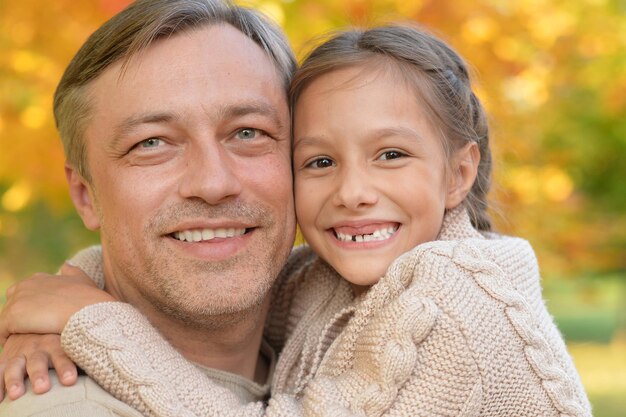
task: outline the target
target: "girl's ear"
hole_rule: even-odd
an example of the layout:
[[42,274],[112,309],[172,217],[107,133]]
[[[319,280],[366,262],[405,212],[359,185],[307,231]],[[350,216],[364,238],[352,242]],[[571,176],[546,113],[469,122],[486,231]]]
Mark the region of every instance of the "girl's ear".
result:
[[448,179],[448,185],[445,209],[452,209],[459,205],[466,197],[475,181],[477,175],[478,167],[480,160],[480,151],[476,142],[470,142],[454,153],[451,169],[452,170]]
[[96,230],[100,228],[100,221],[97,208],[94,202],[91,185],[78,173],[76,169],[66,163],[65,168],[66,177],[69,187],[69,192],[76,209],[83,221],[86,227],[90,230]]

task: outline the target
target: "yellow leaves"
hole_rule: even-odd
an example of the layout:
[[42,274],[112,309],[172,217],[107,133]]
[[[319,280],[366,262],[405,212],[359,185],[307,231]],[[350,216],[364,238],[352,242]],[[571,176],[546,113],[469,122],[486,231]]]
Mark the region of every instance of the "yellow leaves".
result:
[[423,6],[423,0],[395,0],[395,7],[399,13],[405,16],[413,16],[418,13],[418,12]]
[[[487,108],[491,120],[495,160],[505,192],[494,197],[512,203],[506,214],[515,226],[509,232],[545,242],[545,248],[557,247],[553,254],[545,255],[547,271],[623,267],[623,254],[611,254],[608,248],[623,245],[626,216],[614,213],[609,221],[585,188],[576,186],[563,165],[538,166],[534,155],[541,153],[542,161],[569,160],[579,172],[584,162],[578,155],[588,156],[578,146],[610,146],[601,142],[606,135],[614,134],[625,140],[623,118],[626,107],[626,79],[622,73],[626,47],[626,16],[609,0],[519,0],[445,1],[423,0],[234,0],[238,3],[263,11],[284,28],[295,50],[301,55],[313,45],[312,38],[354,24],[378,24],[394,20],[414,20],[450,41],[479,73],[480,85],[475,84],[475,91]],[[21,233],[32,219],[27,207],[35,200],[47,207],[55,206],[70,211],[63,171],[63,152],[52,122],[51,98],[63,70],[80,45],[92,31],[131,0],[105,0],[90,2],[23,2],[0,13],[0,38],[3,42],[0,65],[4,70],[0,87],[0,237]],[[576,253],[575,260],[566,259],[562,253]],[[552,145],[546,137],[561,138]],[[595,260],[608,253],[602,265]],[[585,137],[585,142],[573,140],[573,136]],[[592,254],[592,248],[601,248],[601,254]],[[500,154],[508,159],[500,162]]]
[[[0,303],[4,303],[6,301],[5,296],[7,290],[13,285],[18,282],[18,280],[15,275],[8,272],[9,271],[0,270]],[[1,229],[0,232],[1,234]]]
[[19,73],[27,73],[32,72],[36,70],[40,64],[40,59],[31,52],[27,50],[19,50],[14,53],[11,60],[11,65],[14,70]]
[[543,188],[544,193],[548,199],[554,202],[563,202],[572,194],[574,187],[573,181],[565,172],[554,166],[549,166],[543,169],[543,175],[544,179]]
[[543,104],[547,100],[549,95],[548,88],[550,81],[550,68],[537,64],[526,69],[516,76],[503,81],[503,94],[506,98],[520,109],[527,110],[536,108]]
[[493,43],[493,51],[497,57],[504,61],[517,62],[524,63],[528,61],[532,54],[529,50],[529,47],[520,40],[510,36],[501,36]]
[[284,26],[285,20],[285,13],[283,7],[279,2],[273,1],[264,1],[257,4],[256,8],[268,16],[276,22],[280,27]]
[[479,83],[478,82],[474,82],[474,92],[487,112],[488,113],[490,112],[492,108],[492,104],[490,95],[485,91],[483,86]]
[[531,205],[537,201],[539,194],[540,185],[538,179],[539,179],[534,168],[527,166],[523,166],[516,169],[512,169],[509,175],[505,180],[505,183],[510,189],[514,191],[518,198],[526,205]]
[[36,82],[42,80],[52,85],[56,84],[60,75],[58,67],[49,57],[39,54],[32,50],[26,49],[17,49],[9,57],[9,65],[20,78],[28,79],[32,82]]
[[[19,226],[17,221],[14,216],[2,215],[2,212],[0,212],[0,237],[9,237],[17,235]],[[2,284],[2,271],[0,271],[0,287]]]
[[569,34],[575,26],[576,20],[574,16],[566,9],[549,9],[537,14],[528,21],[528,29],[535,40],[539,42],[538,48],[547,48],[552,46],[558,38]]
[[468,19],[462,27],[461,32],[461,36],[470,43],[475,44],[485,42],[494,38],[498,31],[498,27],[496,23],[492,18],[485,16],[476,16]]
[[26,207],[32,196],[32,187],[25,179],[17,182],[4,193],[1,200],[2,208],[9,212],[17,212]]
[[543,199],[556,203],[564,202],[571,196],[574,190],[574,183],[570,176],[564,171],[558,167],[553,165],[549,165],[542,167],[536,167],[527,165],[515,168],[511,168],[508,176],[503,179],[503,184],[513,191],[519,200],[525,205],[532,205]]
[[589,394],[621,394],[626,392],[626,354],[626,341],[616,338],[612,343],[607,345],[603,344],[585,343],[570,344],[568,348],[575,361],[583,383]]
[[41,128],[45,123],[48,117],[49,110],[44,109],[40,106],[32,105],[28,107],[21,113],[20,118],[21,124],[28,128],[35,130]]
[[35,34],[35,30],[34,26],[27,23],[23,21],[16,21],[9,25],[8,30],[9,36],[12,41],[17,45],[25,45],[33,41]]

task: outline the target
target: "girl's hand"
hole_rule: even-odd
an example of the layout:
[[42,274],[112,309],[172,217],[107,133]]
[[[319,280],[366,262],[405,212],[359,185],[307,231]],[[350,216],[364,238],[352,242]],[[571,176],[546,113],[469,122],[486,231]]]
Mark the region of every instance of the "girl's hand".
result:
[[61,346],[59,334],[40,335],[36,334],[16,334],[9,337],[0,355],[0,402],[4,399],[5,389],[11,401],[21,397],[25,392],[25,386],[24,382],[26,375],[30,379],[33,392],[37,394],[42,394],[48,391],[51,387],[48,371],[49,368],[54,368],[61,383],[66,386],[73,385],[77,379],[77,367],[66,355]]
[[111,295],[102,290],[98,289],[94,283],[83,271],[78,268],[65,264],[61,270],[62,275],[54,275],[39,273],[11,287],[7,292],[7,301],[0,314],[0,344],[4,344],[9,334],[22,334],[26,333],[45,334],[60,334],[70,317],[85,306],[101,302],[116,301]]

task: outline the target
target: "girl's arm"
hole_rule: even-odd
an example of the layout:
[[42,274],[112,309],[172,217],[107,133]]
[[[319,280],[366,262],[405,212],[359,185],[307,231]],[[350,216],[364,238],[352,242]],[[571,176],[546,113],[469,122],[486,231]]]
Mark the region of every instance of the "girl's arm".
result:
[[91,247],[78,253],[72,260],[89,272],[89,276],[79,269],[66,264],[61,269],[62,276],[39,273],[7,290],[7,300],[0,314],[0,343],[3,347],[0,357],[0,402],[4,397],[5,390],[11,399],[15,400],[25,393],[24,381],[27,374],[31,381],[33,392],[40,394],[47,392],[51,387],[48,370],[54,367],[62,385],[73,385],[77,378],[77,368],[62,349],[60,343],[60,333],[71,315],[85,306],[94,303],[114,300],[111,296],[97,287],[103,287],[104,282],[101,270],[101,253],[99,247]]
[[[123,402],[130,404],[145,415],[162,417],[167,416],[298,416],[302,415],[333,416],[378,416],[391,406],[399,389],[410,376],[417,359],[415,340],[421,340],[430,330],[436,315],[434,307],[430,304],[416,303],[412,300],[401,298],[389,304],[384,314],[376,315],[360,334],[356,342],[363,349],[358,349],[352,368],[338,375],[322,375],[314,377],[298,398],[275,392],[267,405],[260,402],[242,404],[234,393],[217,385],[167,343],[141,314],[129,305],[121,303],[102,303],[86,307],[72,317],[62,334],[63,347],[77,364],[102,386]],[[388,325],[392,316],[400,319]]]
[[[386,346],[388,331],[380,332],[380,326],[373,324],[365,329],[360,339],[363,345],[373,344],[375,349],[365,349],[358,355],[353,368],[340,375],[314,378],[298,399],[276,392],[267,405],[260,403],[241,404],[235,394],[217,385],[168,345],[141,314],[128,305],[115,302],[101,302],[85,308],[73,315],[63,332],[62,339],[64,347],[73,359],[95,380],[117,397],[146,414],[155,416],[212,415],[296,416],[301,415],[378,415],[381,409],[371,406],[371,395],[378,393],[382,374],[389,382],[384,385],[386,403],[392,402],[398,388],[407,377],[415,357],[411,336],[401,345]],[[67,287],[75,284],[62,279],[40,276],[47,290],[36,294],[33,289],[39,287],[33,283],[18,286],[14,294],[13,306],[19,303],[32,315],[44,302],[48,305],[60,295],[67,295]],[[406,352],[406,359],[401,366],[380,368],[378,346],[395,349],[400,348]],[[58,323],[63,320],[58,318],[46,319],[51,324],[46,327],[30,328],[29,331],[50,332],[58,331]],[[83,288],[73,287],[73,303],[86,297],[74,296],[82,291],[95,291],[82,284]],[[28,326],[42,321],[30,318]],[[410,323],[401,322],[410,327],[421,320],[415,320]],[[58,297],[64,305],[68,299]]]
[[28,334],[16,334],[9,337],[2,349],[0,356],[0,403],[4,398],[5,390],[10,399],[14,400],[22,396],[25,392],[25,378],[28,374],[34,394],[42,394],[50,390],[51,386],[48,371],[49,367],[55,369],[60,383],[66,386],[74,385],[77,380],[77,372],[76,365],[70,360],[62,349],[59,334],[38,335]]

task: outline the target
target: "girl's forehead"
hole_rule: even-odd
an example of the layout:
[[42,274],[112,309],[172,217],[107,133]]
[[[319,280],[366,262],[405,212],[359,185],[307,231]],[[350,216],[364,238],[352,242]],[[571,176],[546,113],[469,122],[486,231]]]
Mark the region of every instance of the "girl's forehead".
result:
[[355,65],[345,66],[330,70],[321,74],[314,79],[304,88],[296,105],[296,107],[306,93],[314,89],[316,94],[329,94],[340,91],[345,92],[355,91],[365,87],[376,85],[385,84],[387,88],[394,91],[398,89],[413,95],[417,93],[415,86],[410,82],[409,77],[404,76],[401,71],[390,66],[375,65],[374,63],[365,62],[361,64]]

